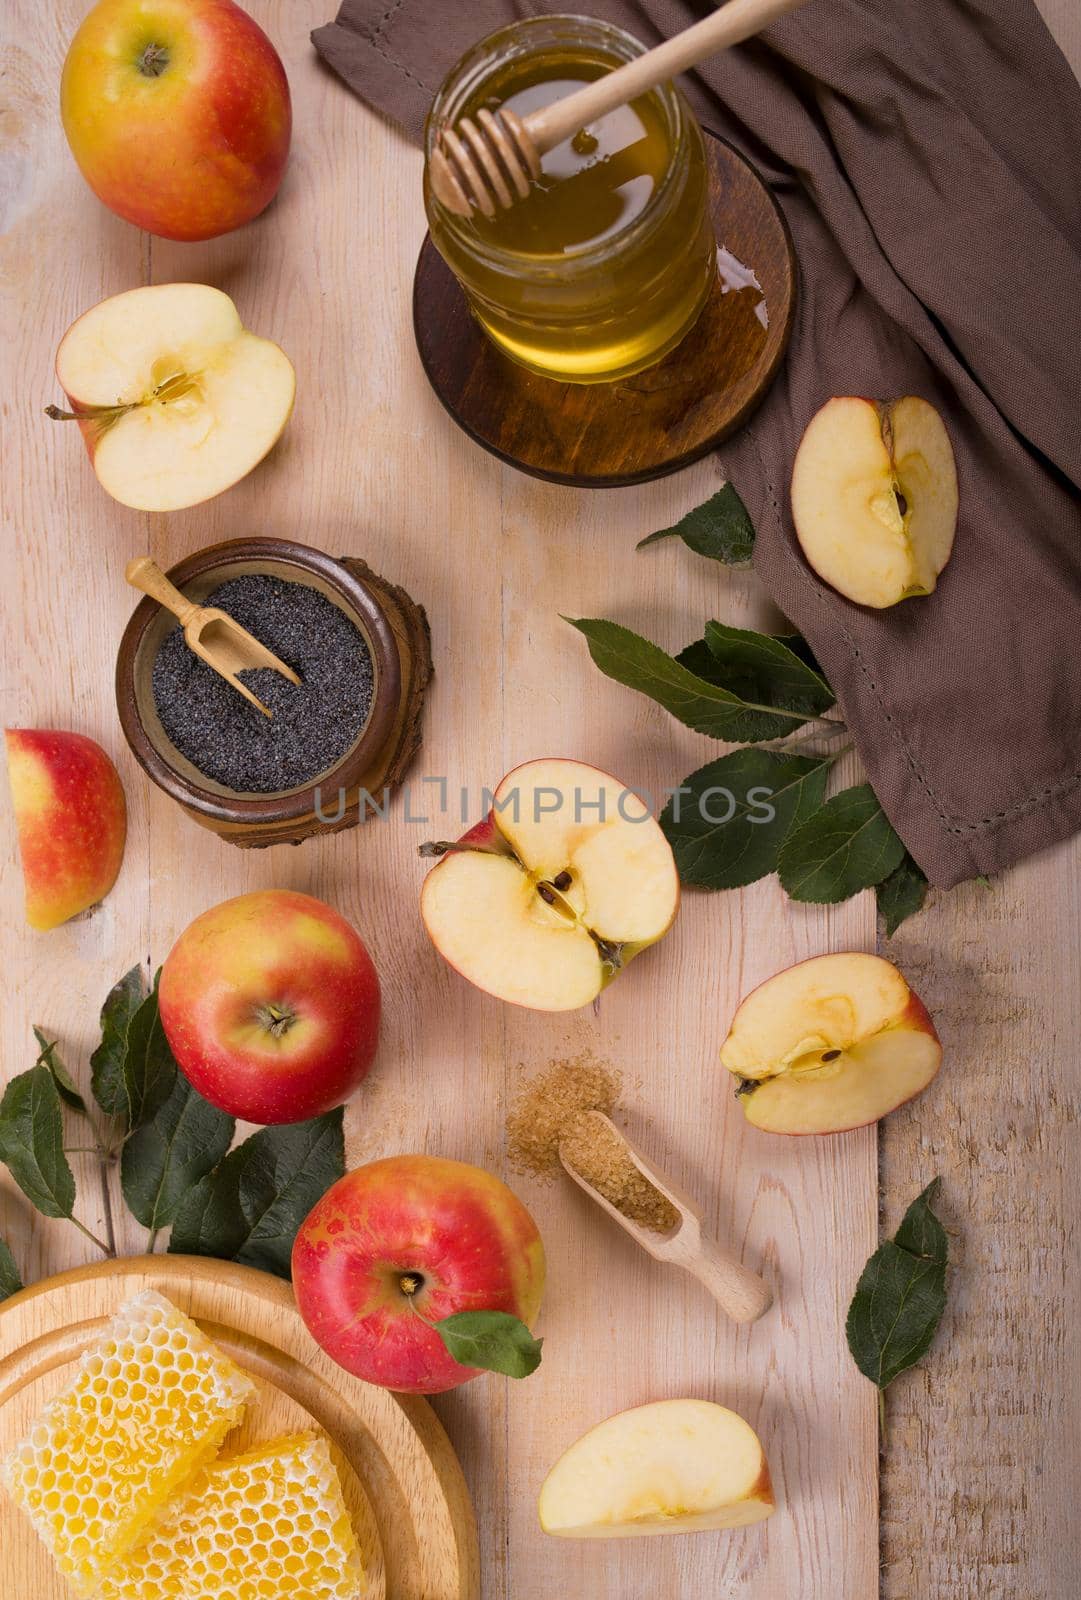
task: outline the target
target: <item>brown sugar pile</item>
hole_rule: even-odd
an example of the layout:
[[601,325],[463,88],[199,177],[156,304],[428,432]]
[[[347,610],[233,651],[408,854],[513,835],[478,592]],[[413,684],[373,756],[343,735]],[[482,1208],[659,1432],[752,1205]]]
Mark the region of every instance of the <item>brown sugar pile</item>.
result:
[[526,1084],[507,1117],[508,1160],[513,1170],[549,1179],[561,1172],[560,1149],[577,1172],[629,1219],[656,1232],[667,1232],[678,1224],[680,1218],[674,1207],[635,1166],[621,1140],[591,1112],[609,1116],[617,1107],[622,1082],[620,1074],[584,1056],[575,1060],[556,1061]]

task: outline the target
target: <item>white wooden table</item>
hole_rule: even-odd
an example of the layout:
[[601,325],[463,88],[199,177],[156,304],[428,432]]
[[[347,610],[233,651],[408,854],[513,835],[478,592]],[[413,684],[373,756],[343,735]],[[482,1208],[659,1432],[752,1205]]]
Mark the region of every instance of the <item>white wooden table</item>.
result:
[[[876,1600],[1072,1600],[1081,1585],[1081,1531],[1076,1513],[1081,1407],[1077,1240],[1081,1222],[1077,1042],[1081,1029],[1077,845],[1038,858],[994,884],[942,895],[889,946],[940,1023],[948,1062],[930,1093],[875,1131],[822,1140],[774,1140],[747,1130],[715,1057],[733,1006],[752,984],[787,962],[830,949],[876,945],[872,896],[829,910],[791,906],[773,880],[736,894],[688,895],[674,934],[605,995],[599,1016],[546,1017],[506,1008],[466,987],[433,952],[419,922],[417,842],[451,822],[412,823],[399,805],[387,824],[269,853],[239,853],[198,829],[144,779],[124,751],[111,695],[114,651],[134,599],[121,578],[126,559],[149,548],[162,565],[219,538],[259,531],[361,556],[428,606],[437,666],[420,769],[478,794],[518,761],[541,754],[574,754],[659,791],[717,749],[598,673],[559,613],[610,616],[678,648],[712,615],[754,626],[771,614],[753,577],[727,574],[674,545],[636,557],[634,541],[706,497],[723,478],[715,459],[651,487],[589,494],[543,485],[500,465],[460,435],[428,391],[411,343],[411,271],[422,234],[419,155],[318,65],[307,38],[334,0],[249,0],[286,60],[297,114],[293,158],[281,198],[256,226],[202,247],[152,240],[110,215],[80,180],[56,113],[59,72],[82,0],[9,0],[4,12],[0,280],[6,341],[2,414],[4,725],[74,727],[116,753],[130,800],[130,835],[122,878],[99,912],[45,936],[26,930],[9,806],[0,807],[4,1078],[33,1064],[32,1022],[44,1022],[83,1072],[99,1004],[112,981],[137,960],[160,962],[189,919],[212,903],[255,886],[301,887],[336,903],[368,939],[383,978],[387,1021],[377,1070],[348,1113],[350,1161],[419,1148],[503,1168],[503,1104],[521,1072],[587,1049],[626,1071],[630,1127],[706,1205],[718,1231],[778,1277],[778,1307],[749,1332],[724,1325],[698,1287],[644,1259],[573,1190],[513,1179],[549,1244],[544,1366],[525,1384],[487,1377],[436,1403],[466,1465],[481,1528],[486,1600],[674,1600]],[[118,507],[98,488],[77,438],[43,420],[56,341],[79,312],[123,288],[177,279],[207,280],[232,294],[250,327],[280,340],[299,370],[297,413],[276,453],[236,490],[188,513],[153,518]],[[781,1506],[769,1524],[745,1532],[611,1544],[550,1541],[536,1527],[535,1494],[554,1457],[589,1424],[628,1404],[685,1393],[713,1397],[739,1410],[763,1433]],[[935,1172],[944,1175],[942,1209],[956,1235],[950,1311],[934,1353],[892,1392],[880,1512],[875,1393],[849,1361],[842,1321],[856,1277],[879,1232]],[[28,1282],[86,1259],[89,1246],[69,1224],[41,1222],[4,1180],[0,1224]],[[1041,0],[1076,65],[1081,61],[1077,0]],[[91,1226],[102,1225],[103,1200],[86,1174],[79,1205]],[[146,1238],[128,1219],[121,1247],[139,1252]]]

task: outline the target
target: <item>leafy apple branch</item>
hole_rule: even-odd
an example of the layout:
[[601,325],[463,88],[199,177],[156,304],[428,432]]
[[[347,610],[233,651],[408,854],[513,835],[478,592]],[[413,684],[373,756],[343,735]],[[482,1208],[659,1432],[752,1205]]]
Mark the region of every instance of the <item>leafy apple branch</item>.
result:
[[[32,1069],[12,1079],[0,1101],[0,1158],[21,1190],[43,1216],[68,1220],[106,1256],[116,1256],[109,1175],[119,1165],[120,1189],[129,1211],[148,1232],[148,1250],[153,1253],[162,1230],[172,1228],[169,1251],[237,1261],[289,1278],[292,1241],[301,1222],[328,1187],[345,1173],[342,1109],[302,1123],[262,1129],[232,1150],[236,1121],[203,1099],[178,1069],[160,1022],[156,978],[148,993],[141,968],[134,967],[112,988],[101,1011],[101,1039],[90,1059],[92,1110],[60,1057],[56,1040],[39,1027],[34,1030],[40,1053]],[[76,1182],[69,1155],[91,1154],[99,1161],[108,1238],[100,1238],[75,1215]],[[6,1246],[0,1240],[0,1300],[21,1286],[18,1272]],[[76,1118],[83,1131],[74,1143],[65,1143],[65,1119]]]
[[[725,742],[745,746],[702,766],[675,789],[660,818],[685,885],[714,890],[741,887],[776,871],[790,899],[832,904],[873,886],[887,937],[924,905],[928,881],[890,824],[870,784],[860,783],[826,798],[830,773],[850,748],[833,691],[806,641],[797,634],[770,635],[709,621],[702,637],[674,656],[629,629],[604,619],[564,618],[585,637],[594,663],[609,677],[652,698],[687,727]],[[678,522],[641,540],[639,549],[676,536],[696,553],[732,566],[746,566],[753,552],[754,528],[735,487],[728,484]]]

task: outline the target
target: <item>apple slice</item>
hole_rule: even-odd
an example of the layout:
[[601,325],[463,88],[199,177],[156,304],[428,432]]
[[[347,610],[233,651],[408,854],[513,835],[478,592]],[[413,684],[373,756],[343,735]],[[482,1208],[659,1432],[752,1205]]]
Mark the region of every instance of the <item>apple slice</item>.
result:
[[541,1488],[538,1512],[543,1531],[569,1538],[607,1538],[732,1528],[764,1520],[775,1508],[768,1465],[756,1432],[737,1414],[714,1403],[695,1399],[675,1399],[648,1404],[613,1415],[578,1439],[555,1464]]
[[879,956],[853,952],[812,958],[780,972],[751,992],[740,1004],[721,1050],[721,1063],[741,1081],[738,1091],[747,1120],[766,1131],[789,1134],[818,1134],[844,1131],[872,1123],[925,1089],[937,1073],[943,1052],[929,1013],[895,966]]
[[489,818],[452,846],[428,846],[428,853],[447,853],[424,882],[421,914],[432,941],[451,965],[480,989],[518,1005],[546,1011],[572,1010],[589,1004],[633,956],[662,937],[674,921],[679,901],[679,881],[671,848],[647,807],[613,778],[584,763],[556,759],[531,762],[514,770],[498,786]]
[[56,356],[56,374],[73,408],[70,413],[49,407],[53,419],[78,421],[99,482],[120,503],[140,510],[170,511],[192,506],[222,492],[250,472],[275,444],[292,413],[296,372],[279,346],[245,330],[230,297],[210,286],[180,283],[139,288],[108,299],[81,316],[63,337]]
[[809,423],[798,449],[792,473],[791,504],[797,536],[808,563],[825,582],[856,603],[883,609],[906,597],[930,594],[951,554],[958,512],[958,484],[952,445],[940,415],[926,400],[908,396],[888,405],[852,397],[830,399]]
[[100,901],[112,887],[120,871],[126,840],[126,802],[121,780],[111,760],[96,742],[81,734],[52,730],[8,729],[5,733],[8,770],[25,886],[26,918],[31,927],[47,932]]

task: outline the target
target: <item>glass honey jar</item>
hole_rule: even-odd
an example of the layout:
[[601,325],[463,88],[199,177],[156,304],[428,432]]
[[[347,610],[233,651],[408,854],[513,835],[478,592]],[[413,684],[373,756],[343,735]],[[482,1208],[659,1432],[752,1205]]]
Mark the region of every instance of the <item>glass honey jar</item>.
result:
[[[716,275],[716,246],[708,211],[708,176],[702,132],[681,93],[668,83],[597,120],[542,157],[542,174],[527,196],[492,218],[456,216],[438,202],[425,175],[425,203],[433,241],[465,291],[475,316],[499,347],[528,369],[557,380],[588,383],[618,380],[652,365],[680,342],[700,315]],[[602,21],[576,16],[536,16],[500,29],[472,48],[452,70],[433,103],[425,133],[429,159],[439,130],[481,110],[507,106],[523,117],[644,53],[645,47],[627,33]]]

